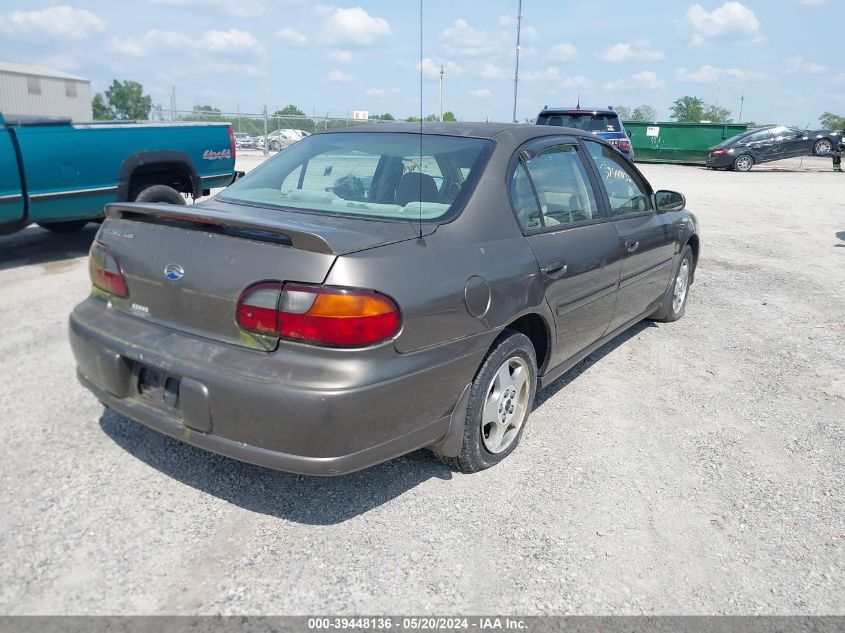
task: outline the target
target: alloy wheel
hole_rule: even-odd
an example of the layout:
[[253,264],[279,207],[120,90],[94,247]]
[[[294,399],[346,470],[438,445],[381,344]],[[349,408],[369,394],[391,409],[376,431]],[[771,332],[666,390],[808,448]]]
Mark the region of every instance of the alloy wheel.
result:
[[528,414],[530,391],[530,370],[525,360],[517,356],[513,356],[502,363],[488,386],[485,402],[482,412],[481,431],[484,446],[487,451],[494,454],[503,452],[515,441]]
[[753,159],[749,156],[740,156],[735,163],[737,170],[742,171],[748,171],[752,168],[753,164]]
[[689,261],[684,258],[675,281],[673,293],[673,302],[672,304],[673,312],[677,313],[682,307],[688,290],[689,274]]
[[831,142],[826,139],[823,139],[818,141],[815,145],[815,151],[816,155],[825,155],[831,152],[832,146]]

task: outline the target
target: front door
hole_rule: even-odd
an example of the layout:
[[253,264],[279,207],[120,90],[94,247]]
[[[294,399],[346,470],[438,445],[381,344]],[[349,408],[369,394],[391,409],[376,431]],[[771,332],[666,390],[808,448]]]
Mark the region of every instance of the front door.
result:
[[676,241],[676,232],[667,214],[657,213],[654,209],[651,189],[636,169],[613,148],[587,139],[584,144],[593,160],[605,189],[613,225],[618,235],[618,246],[622,258],[619,286],[615,310],[609,327],[611,331],[644,314],[650,307],[655,307],[667,291],[672,275]]
[[811,154],[813,142],[805,130],[800,130],[796,128],[779,127],[772,130],[774,136],[780,147],[778,151],[780,158],[798,157]]
[[619,274],[618,235],[600,206],[585,163],[585,159],[574,140],[531,152],[523,152],[513,171],[510,184],[510,196],[519,222],[537,258],[542,274],[546,299],[555,318],[556,340],[549,366],[555,366],[574,356],[602,337],[607,329],[612,314]]

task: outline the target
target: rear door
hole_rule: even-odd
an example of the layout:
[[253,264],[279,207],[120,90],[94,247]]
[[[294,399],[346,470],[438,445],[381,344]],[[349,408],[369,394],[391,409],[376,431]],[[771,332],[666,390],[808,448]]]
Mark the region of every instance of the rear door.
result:
[[618,293],[615,310],[609,327],[611,331],[640,316],[651,306],[661,299],[668,287],[671,278],[676,241],[676,232],[667,214],[659,214],[654,210],[651,188],[634,167],[614,150],[606,145],[585,139],[583,143],[591,157],[603,185],[613,226],[617,233],[617,247],[622,258]]
[[619,275],[618,237],[614,228],[605,215],[596,192],[597,183],[585,164],[586,159],[574,139],[554,139],[527,146],[513,166],[510,178],[510,197],[519,223],[538,260],[542,272],[545,295],[555,319],[557,336],[549,366],[560,364],[602,337],[608,326],[613,309]]
[[0,117],[0,229],[4,225],[20,222],[24,215],[24,201],[17,154],[13,143],[12,134]]
[[755,162],[760,163],[775,160],[774,140],[770,129],[765,129],[750,135],[741,141],[740,153],[746,153],[741,150],[747,150],[753,155]]

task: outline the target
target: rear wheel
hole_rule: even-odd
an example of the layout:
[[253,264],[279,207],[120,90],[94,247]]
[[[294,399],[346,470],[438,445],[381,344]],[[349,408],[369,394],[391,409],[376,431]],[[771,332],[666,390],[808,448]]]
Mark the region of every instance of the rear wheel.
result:
[[82,229],[89,222],[86,220],[76,220],[74,221],[70,221],[46,223],[38,223],[38,226],[53,233],[62,234],[74,233]]
[[736,158],[734,162],[734,169],[741,172],[745,172],[750,171],[754,164],[754,160],[751,156],[746,154],[747,155],[742,155]]
[[493,345],[473,382],[467,407],[462,449],[457,457],[439,457],[442,461],[455,470],[466,473],[473,473],[490,467],[501,461],[515,449],[520,440],[534,401],[537,381],[537,367],[535,351],[531,342],[524,334],[511,330],[506,330]]
[[832,144],[830,140],[826,139],[820,139],[815,143],[813,147],[813,151],[814,155],[819,156],[824,156],[830,153],[832,149]]
[[186,205],[186,200],[178,191],[166,185],[152,185],[140,191],[134,198],[134,202],[155,203],[166,203],[178,205]]

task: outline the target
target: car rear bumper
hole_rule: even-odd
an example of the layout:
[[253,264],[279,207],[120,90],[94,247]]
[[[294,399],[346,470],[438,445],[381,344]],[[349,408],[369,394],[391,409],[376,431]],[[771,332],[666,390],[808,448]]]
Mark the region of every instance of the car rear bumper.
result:
[[[76,307],[70,318],[70,338],[80,381],[107,406],[138,422],[195,446],[236,459],[276,469],[312,475],[339,475],[364,468],[441,441],[449,430],[451,413],[486,352],[486,337],[474,337],[420,352],[399,355],[391,346],[338,356],[321,371],[319,357],[325,351],[302,345],[266,353],[189,336],[110,309],[104,301],[92,297]],[[150,389],[149,376],[158,375],[162,389]]]
[[732,166],[735,156],[731,154],[712,156],[708,154],[705,165],[710,168],[726,168]]

